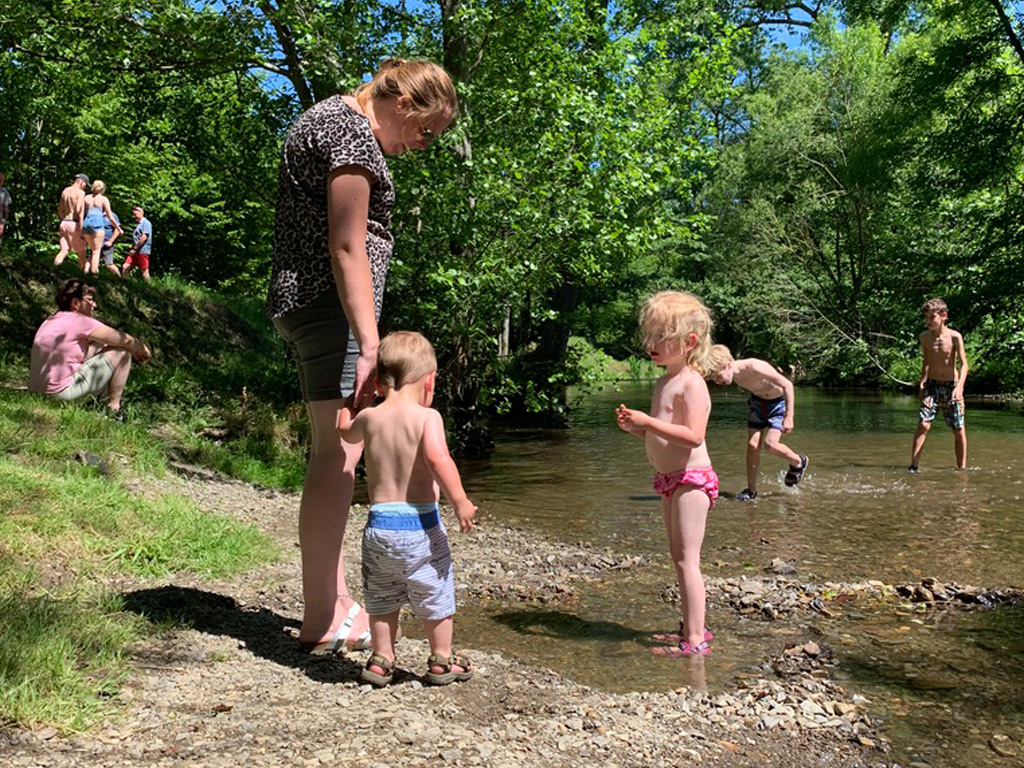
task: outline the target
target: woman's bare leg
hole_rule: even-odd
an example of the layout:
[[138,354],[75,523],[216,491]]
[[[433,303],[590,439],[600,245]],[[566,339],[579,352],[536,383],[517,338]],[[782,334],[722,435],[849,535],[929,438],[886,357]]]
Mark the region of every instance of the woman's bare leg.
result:
[[[303,623],[299,638],[301,642],[318,642],[328,639],[345,618],[352,603],[345,577],[343,543],[353,492],[355,468],[361,454],[362,446],[342,443],[337,430],[338,412],[344,403],[342,399],[307,402],[312,432],[312,443],[299,513],[299,537],[301,552],[304,608]],[[349,636],[355,639],[368,629],[368,618],[364,610],[359,612]]]

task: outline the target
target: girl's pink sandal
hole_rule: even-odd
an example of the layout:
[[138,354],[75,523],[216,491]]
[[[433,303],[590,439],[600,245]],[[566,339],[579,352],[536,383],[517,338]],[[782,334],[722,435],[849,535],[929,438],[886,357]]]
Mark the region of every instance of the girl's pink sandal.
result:
[[651,650],[652,654],[670,658],[676,658],[698,656],[705,656],[711,653],[711,648],[709,642],[705,641],[693,646],[683,641],[675,645],[653,647]]

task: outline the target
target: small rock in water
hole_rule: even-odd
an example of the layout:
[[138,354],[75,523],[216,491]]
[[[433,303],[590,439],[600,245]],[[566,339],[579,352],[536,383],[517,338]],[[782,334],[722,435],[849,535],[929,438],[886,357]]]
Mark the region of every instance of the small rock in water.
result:
[[933,593],[924,586],[919,586],[915,588],[912,598],[915,602],[933,603],[935,600]]
[[771,562],[769,569],[771,572],[777,575],[792,575],[797,573],[797,569],[791,564],[779,558],[774,558]]
[[989,746],[994,752],[1002,757],[1016,757],[1017,753],[1012,744],[1008,736],[1004,734],[994,734],[989,741]]

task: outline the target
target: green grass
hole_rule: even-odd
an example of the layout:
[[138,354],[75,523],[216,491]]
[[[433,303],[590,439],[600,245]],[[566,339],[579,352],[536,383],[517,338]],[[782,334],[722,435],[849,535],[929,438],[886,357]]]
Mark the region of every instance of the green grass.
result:
[[97,721],[108,711],[108,703],[127,674],[126,647],[144,631],[144,622],[140,617],[121,614],[116,600],[96,593],[55,595],[40,592],[30,584],[0,596],[0,615],[4,616],[0,629],[0,722],[16,723],[23,727],[56,726],[64,732],[82,731]]
[[[121,611],[116,597],[104,585],[128,578],[168,578],[181,573],[219,578],[252,568],[279,556],[275,544],[253,527],[199,510],[192,501],[174,494],[135,492],[130,480],[164,473],[166,444],[138,424],[113,422],[96,407],[64,405],[21,392],[0,391],[0,635],[0,722],[30,727],[46,724],[70,733],[87,727],[110,712],[107,703],[128,671],[126,648],[148,630],[145,621]],[[75,457],[91,453],[103,462],[102,470]]]

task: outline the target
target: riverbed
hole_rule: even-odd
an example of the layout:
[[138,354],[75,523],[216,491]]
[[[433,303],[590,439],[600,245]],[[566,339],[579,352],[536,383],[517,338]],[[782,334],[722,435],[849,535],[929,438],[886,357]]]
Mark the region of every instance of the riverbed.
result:
[[[1012,608],[973,612],[855,603],[831,614],[803,613],[770,621],[737,612],[709,597],[708,624],[716,634],[713,655],[701,666],[655,659],[648,651],[650,632],[672,628],[677,620],[674,606],[660,598],[675,578],[667,559],[659,508],[641,441],[616,429],[612,410],[620,402],[646,409],[652,382],[618,384],[577,397],[568,430],[506,429],[496,435],[497,451],[488,461],[462,466],[467,490],[480,507],[483,524],[525,526],[566,542],[580,541],[650,558],[650,566],[623,572],[622,578],[581,590],[571,608],[536,606],[513,611],[470,605],[460,614],[459,634],[471,644],[490,647],[560,671],[581,682],[614,691],[665,690],[684,684],[715,690],[762,671],[764,660],[794,643],[812,639],[835,652],[834,678],[868,698],[901,759],[937,765],[1013,760],[992,751],[993,736],[1006,752],[1024,753],[1024,611]],[[955,471],[952,434],[938,418],[928,439],[918,475],[906,472],[918,406],[914,398],[878,392],[797,390],[796,429],[784,441],[811,459],[807,475],[797,488],[784,487],[785,462],[764,454],[757,501],[741,502],[732,497],[745,486],[746,395],[735,388],[716,388],[707,442],[724,493],[709,518],[703,556],[705,575],[712,579],[769,578],[773,560],[795,568],[792,579],[814,584],[880,581],[889,584],[920,583],[924,578],[989,587],[1024,586],[1020,558],[1024,543],[1024,416],[1015,407],[983,401],[967,402],[968,470]]]

